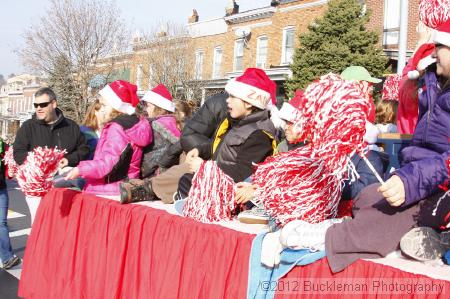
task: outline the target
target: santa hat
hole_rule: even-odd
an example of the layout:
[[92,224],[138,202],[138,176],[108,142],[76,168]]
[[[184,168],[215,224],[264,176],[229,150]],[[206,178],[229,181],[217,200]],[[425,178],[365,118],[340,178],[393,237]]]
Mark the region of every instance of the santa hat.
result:
[[102,88],[99,93],[115,110],[130,115],[135,113],[135,108],[139,102],[139,99],[136,93],[137,91],[137,86],[123,80],[117,80]]
[[436,61],[436,59],[432,57],[432,53],[434,52],[435,47],[433,43],[427,43],[422,45],[417,49],[417,50],[412,58],[412,66],[416,68],[415,69],[411,71],[408,72],[408,78],[412,80],[418,79],[419,77],[419,72],[424,70],[430,65]]
[[288,102],[283,103],[283,105],[279,112],[279,117],[284,120],[290,122],[295,122],[298,115],[300,111],[299,110],[301,104],[304,98],[304,94],[302,90],[297,90],[293,98]]
[[434,42],[437,43],[450,47],[450,19],[449,19],[441,25],[437,28],[436,27],[436,31],[434,35]]
[[270,102],[275,100],[276,85],[267,75],[262,69],[256,68],[248,68],[242,75],[234,79],[229,80],[225,87],[225,89],[229,94],[242,100],[260,109],[266,109],[269,103]]
[[164,84],[160,84],[154,88],[146,93],[142,99],[142,100],[153,104],[154,105],[166,110],[170,112],[174,112],[175,110],[175,104],[173,103],[173,99],[170,93]]

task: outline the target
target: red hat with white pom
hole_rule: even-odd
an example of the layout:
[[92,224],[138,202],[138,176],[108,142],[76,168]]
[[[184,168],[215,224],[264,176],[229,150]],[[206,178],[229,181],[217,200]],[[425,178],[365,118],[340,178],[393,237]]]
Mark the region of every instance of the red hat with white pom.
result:
[[424,70],[430,65],[435,62],[436,62],[436,59],[432,57],[432,53],[434,52],[435,48],[434,44],[432,43],[427,43],[422,45],[421,45],[417,50],[412,58],[412,64],[415,68],[415,70],[409,71],[408,74],[408,78],[412,80],[418,79],[420,74],[419,72]]
[[288,102],[283,103],[283,105],[279,112],[278,117],[285,121],[291,122],[295,122],[299,116],[300,112],[299,109],[301,104],[304,99],[304,94],[302,90],[297,90],[295,93],[294,97]]
[[269,103],[275,101],[274,97],[276,89],[276,85],[267,75],[262,69],[256,68],[248,68],[242,75],[234,79],[229,80],[225,87],[225,89],[229,94],[242,100],[260,109],[266,109]]
[[116,110],[123,113],[130,115],[135,113],[135,108],[139,102],[139,99],[136,93],[137,91],[137,86],[123,80],[117,80],[109,84],[99,91],[99,94]]
[[154,105],[171,112],[175,112],[175,104],[173,103],[173,99],[170,93],[164,84],[160,84],[154,88],[146,93],[142,99],[142,100],[153,104]]

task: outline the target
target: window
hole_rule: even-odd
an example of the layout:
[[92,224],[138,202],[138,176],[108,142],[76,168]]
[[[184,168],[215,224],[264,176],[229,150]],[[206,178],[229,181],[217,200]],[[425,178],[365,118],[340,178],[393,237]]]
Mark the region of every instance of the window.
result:
[[399,38],[400,16],[400,0],[384,0],[384,24],[383,45],[394,45],[398,44]]
[[151,88],[154,84],[155,69],[154,64],[149,64],[149,71],[148,80],[149,78],[148,84]]
[[234,71],[242,71],[243,69],[243,65],[244,45],[244,40],[242,39],[240,39],[235,41],[234,54]]
[[256,67],[264,69],[266,68],[267,57],[267,53],[268,47],[267,48],[268,43],[268,39],[266,36],[262,36],[258,38],[257,43],[256,63]]
[[213,74],[212,78],[215,79],[219,78],[222,76],[221,72],[222,54],[222,49],[221,47],[217,47],[214,49],[213,66]]
[[197,80],[201,80],[202,78],[202,73],[204,56],[204,52],[200,50],[198,51],[196,51],[195,58],[195,79]]
[[292,58],[294,53],[294,44],[295,28],[293,27],[288,27],[283,29],[282,51],[282,55],[281,64],[289,64],[292,62]]
[[143,67],[140,63],[137,67],[136,78],[136,84],[138,88],[138,90],[142,90],[142,78],[143,74],[142,69]]

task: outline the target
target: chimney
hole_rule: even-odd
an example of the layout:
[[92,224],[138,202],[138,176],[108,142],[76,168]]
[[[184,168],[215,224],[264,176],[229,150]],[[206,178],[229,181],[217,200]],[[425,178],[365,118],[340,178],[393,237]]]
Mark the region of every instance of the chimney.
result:
[[190,24],[198,22],[199,18],[199,16],[196,10],[197,9],[193,9],[192,15],[190,16],[189,16],[188,20],[188,24]]
[[226,12],[226,16],[228,16],[239,13],[239,7],[234,0],[229,0],[229,3],[225,10]]
[[271,6],[275,7],[279,5],[279,3],[280,5],[279,0],[272,0],[270,4]]

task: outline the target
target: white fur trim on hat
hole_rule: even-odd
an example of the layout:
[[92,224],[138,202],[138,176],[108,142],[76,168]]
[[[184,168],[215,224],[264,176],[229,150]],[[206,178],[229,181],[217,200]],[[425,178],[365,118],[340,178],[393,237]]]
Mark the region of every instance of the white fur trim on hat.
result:
[[154,92],[150,90],[151,91],[147,91],[142,99],[142,100],[153,104],[154,105],[164,109],[170,112],[175,112],[175,105],[173,102],[157,93]]
[[267,106],[267,108],[270,112],[270,119],[276,129],[284,129],[284,128],[286,124],[284,120],[280,117],[280,110],[274,105],[270,102],[269,102]]
[[439,43],[444,45],[450,47],[450,33],[442,31],[435,31],[433,40],[435,43]]
[[431,64],[436,62],[436,59],[434,58],[430,55],[428,55],[420,60],[417,66],[417,70],[421,71],[426,69]]
[[232,79],[227,82],[225,89],[229,94],[242,100],[258,108],[263,109],[267,109],[267,104],[271,101],[271,97],[270,93],[255,87],[235,80],[236,79]]
[[284,102],[281,109],[279,110],[278,117],[282,119],[289,122],[293,122],[295,118],[295,113],[297,109],[287,102]]
[[131,115],[135,113],[135,107],[133,107],[130,103],[126,103],[122,101],[120,97],[118,96],[108,84],[104,88],[99,91],[99,93],[114,109],[118,111],[126,114]]

